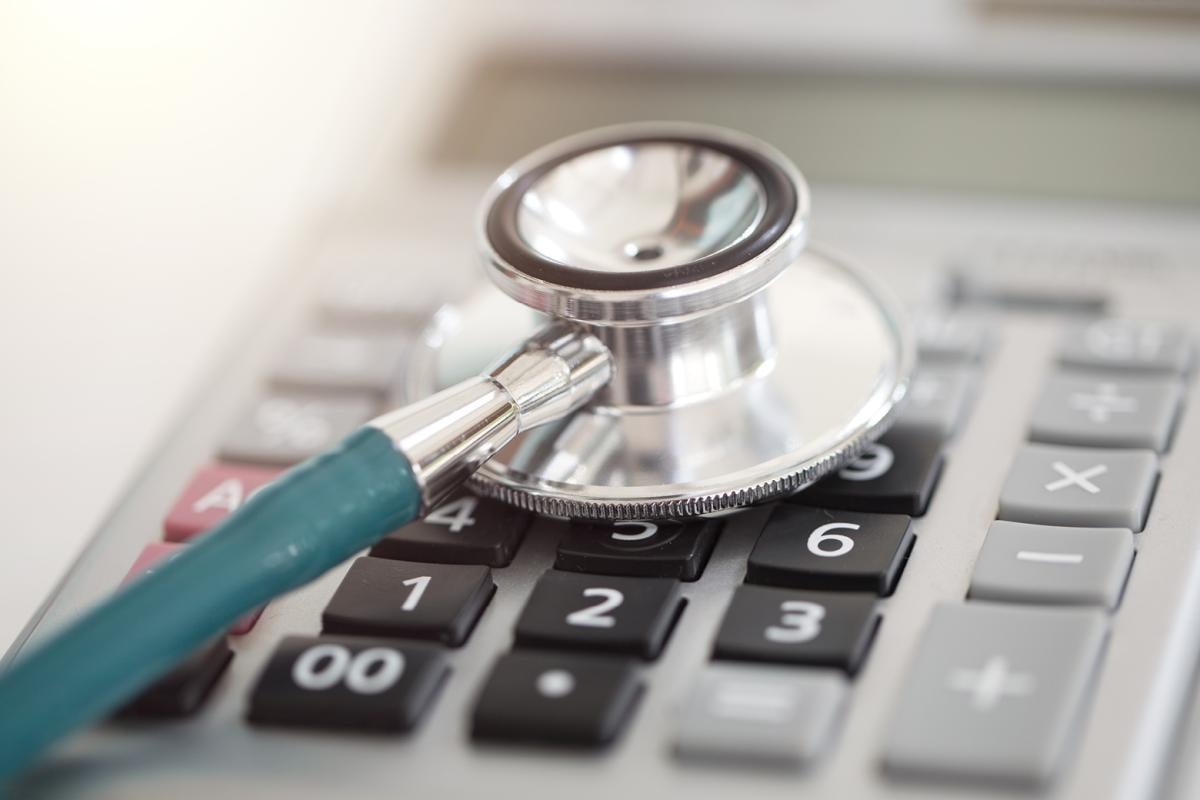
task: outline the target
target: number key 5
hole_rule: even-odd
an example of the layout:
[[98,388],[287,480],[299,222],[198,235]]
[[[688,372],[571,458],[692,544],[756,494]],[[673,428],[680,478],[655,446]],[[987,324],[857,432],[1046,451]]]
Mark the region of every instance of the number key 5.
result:
[[756,586],[744,585],[736,590],[720,627],[714,647],[714,658],[749,661],[780,662],[836,667],[852,675],[857,671],[869,648],[879,622],[874,595],[853,593],[802,592]]
[[535,587],[517,623],[516,640],[520,646],[601,650],[637,655],[650,660],[658,656],[683,606],[678,581],[662,578],[638,578],[584,575],[551,570],[545,573]]

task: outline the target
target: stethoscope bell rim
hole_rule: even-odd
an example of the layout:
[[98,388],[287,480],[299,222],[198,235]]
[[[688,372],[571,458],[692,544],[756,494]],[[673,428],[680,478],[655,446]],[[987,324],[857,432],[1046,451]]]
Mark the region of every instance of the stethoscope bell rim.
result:
[[[558,140],[519,160],[496,180],[483,199],[477,221],[477,243],[490,278],[508,296],[539,311],[589,324],[649,324],[711,311],[751,296],[775,279],[806,246],[810,191],[801,174],[784,154],[754,138],[719,127],[679,122],[661,122],[607,127]],[[752,229],[725,248],[685,263],[612,272],[548,258],[533,248],[520,231],[519,213],[531,190],[553,172],[587,156],[610,148],[661,145],[721,154],[756,178],[764,199],[762,212]]]

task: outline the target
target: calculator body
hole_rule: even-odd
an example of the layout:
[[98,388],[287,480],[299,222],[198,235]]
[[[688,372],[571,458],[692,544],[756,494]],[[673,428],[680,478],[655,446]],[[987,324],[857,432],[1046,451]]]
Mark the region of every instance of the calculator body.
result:
[[[1129,565],[1111,609],[1098,610],[1103,641],[1094,642],[1047,778],[1030,783],[956,766],[950,770],[897,768],[897,727],[937,608],[987,603],[1034,612],[1045,604],[967,599],[986,540],[1001,512],[1014,463],[1031,440],[1031,426],[1049,381],[1060,371],[1064,337],[1082,325],[1109,319],[1164,325],[1196,338],[1195,302],[1200,296],[1200,227],[1195,208],[1175,203],[1114,204],[1099,185],[1092,199],[1072,200],[892,188],[816,179],[812,239],[860,263],[902,299],[918,322],[963,318],[986,332],[986,344],[962,366],[970,375],[969,396],[939,450],[943,462],[929,489],[889,588],[874,601],[878,621],[860,663],[844,679],[840,704],[802,765],[761,764],[751,755],[690,759],[681,743],[695,684],[712,664],[746,667],[760,661],[713,657],[720,628],[777,504],[756,507],[719,519],[720,532],[696,579],[678,582],[679,607],[658,653],[631,661],[638,692],[612,740],[601,748],[563,748],[543,743],[475,741],[475,709],[499,657],[511,651],[555,652],[514,641],[534,587],[557,565],[572,521],[533,519],[507,565],[489,570],[495,588],[461,643],[432,643],[448,669],[413,728],[404,734],[252,724],[252,697],[284,637],[320,637],[329,605],[352,567],[346,564],[268,606],[249,632],[228,638],[232,656],[196,713],[177,720],[113,720],[74,737],[52,753],[11,790],[29,797],[374,796],[398,792],[422,796],[609,797],[624,793],[712,799],[740,792],[760,797],[1191,797],[1200,786],[1193,767],[1193,680],[1200,649],[1200,499],[1192,488],[1200,471],[1200,421],[1193,412],[1197,386],[1191,362],[1175,373],[1181,392],[1161,446]],[[318,326],[396,339],[403,354],[373,397],[379,409],[413,399],[413,381],[441,316],[453,313],[483,282],[469,235],[479,195],[501,165],[471,141],[442,143],[425,161],[338,201],[296,248],[233,349],[11,652],[11,658],[115,588],[146,545],[164,538],[164,521],[199,467],[214,461],[263,464],[247,451],[229,458],[230,436],[264,391],[328,393],[329,386],[306,386],[302,367],[279,377],[293,341]],[[349,270],[409,270],[434,263],[438,274],[390,309],[345,287]],[[1087,491],[1090,465],[1070,465],[1067,488]],[[999,703],[1022,685],[1000,680]],[[770,664],[770,670],[809,670],[804,665]],[[362,317],[345,316],[357,297]]]

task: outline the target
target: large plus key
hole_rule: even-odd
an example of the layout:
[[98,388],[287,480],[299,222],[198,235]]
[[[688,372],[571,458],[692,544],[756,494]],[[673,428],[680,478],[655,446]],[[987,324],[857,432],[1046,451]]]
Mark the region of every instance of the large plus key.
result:
[[937,607],[925,632],[899,699],[885,745],[884,760],[889,771],[909,775],[1038,786],[1047,783],[1057,772],[1077,727],[1107,632],[1106,614],[1098,610],[1014,607],[982,603],[946,604]]

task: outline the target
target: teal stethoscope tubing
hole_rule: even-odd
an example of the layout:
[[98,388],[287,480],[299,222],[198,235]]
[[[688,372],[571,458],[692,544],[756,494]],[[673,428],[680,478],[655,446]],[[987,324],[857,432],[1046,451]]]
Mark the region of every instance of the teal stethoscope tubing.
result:
[[420,514],[421,492],[408,461],[383,432],[367,426],[348,437],[338,448],[296,467],[256,495],[226,521],[145,576],[87,612],[14,662],[0,677],[0,783],[27,767],[43,749],[73,730],[104,718],[209,640],[227,630],[242,614],[310,581]]

